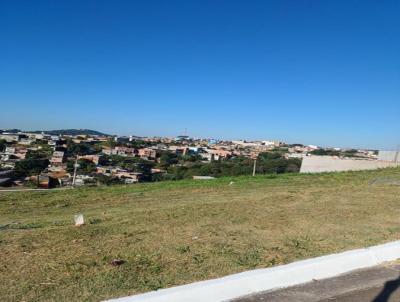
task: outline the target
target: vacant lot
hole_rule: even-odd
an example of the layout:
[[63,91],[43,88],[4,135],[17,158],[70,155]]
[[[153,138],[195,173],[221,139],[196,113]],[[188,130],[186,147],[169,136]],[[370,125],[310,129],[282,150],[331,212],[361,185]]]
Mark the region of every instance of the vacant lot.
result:
[[[152,290],[220,276],[255,268],[267,267],[319,255],[400,239],[400,187],[395,180],[400,180],[400,168],[376,171],[312,175],[287,175],[268,177],[247,177],[220,179],[209,181],[188,181],[81,189],[51,192],[0,193],[0,295],[2,301],[64,301],[89,300],[94,301]],[[87,223],[83,228],[73,226],[73,215],[77,213],[84,213]],[[125,264],[115,267],[109,263],[116,258],[125,260]]]

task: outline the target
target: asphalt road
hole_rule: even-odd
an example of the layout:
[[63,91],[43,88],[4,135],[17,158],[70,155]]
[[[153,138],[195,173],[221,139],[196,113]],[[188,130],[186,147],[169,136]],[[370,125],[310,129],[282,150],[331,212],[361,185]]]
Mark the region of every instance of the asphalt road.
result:
[[233,300],[232,302],[359,302],[400,302],[400,265],[397,263],[392,263],[363,270],[356,271],[333,278],[316,281],[302,285],[279,290],[266,292],[252,295]]

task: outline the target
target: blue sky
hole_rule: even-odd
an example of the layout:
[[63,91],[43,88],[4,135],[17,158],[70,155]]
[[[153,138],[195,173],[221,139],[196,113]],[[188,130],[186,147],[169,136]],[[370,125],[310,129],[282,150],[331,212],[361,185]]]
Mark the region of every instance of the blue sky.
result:
[[116,134],[156,135],[174,136],[183,133],[185,128],[191,136],[236,139],[271,139],[327,146],[360,147],[394,149],[400,142],[400,1],[219,1],[11,1],[2,0],[0,6],[0,128],[40,129],[89,128]]

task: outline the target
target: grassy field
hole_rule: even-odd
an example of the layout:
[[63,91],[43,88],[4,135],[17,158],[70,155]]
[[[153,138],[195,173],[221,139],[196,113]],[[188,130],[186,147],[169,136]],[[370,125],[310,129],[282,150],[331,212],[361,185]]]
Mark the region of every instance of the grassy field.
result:
[[[400,180],[400,168],[375,171],[311,175],[289,175],[229,178],[206,181],[181,181],[111,187],[87,188],[53,192],[0,193],[0,301],[98,301],[103,299],[133,294],[216,277],[251,269],[268,267],[306,258],[400,239],[400,186],[381,182],[371,183],[375,179],[390,178]],[[87,223],[84,227],[74,227],[73,216],[77,213],[84,213]],[[109,263],[116,258],[125,259],[124,265],[114,267]]]

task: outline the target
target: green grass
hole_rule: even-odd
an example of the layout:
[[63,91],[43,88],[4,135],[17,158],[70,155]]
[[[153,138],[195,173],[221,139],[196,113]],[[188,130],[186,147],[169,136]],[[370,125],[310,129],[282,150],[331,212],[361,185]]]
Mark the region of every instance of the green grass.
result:
[[[392,241],[400,238],[400,186],[378,183],[371,185],[371,180],[379,177],[400,179],[400,169],[386,169],[377,171],[306,175],[294,174],[290,175],[226,178],[204,181],[192,181],[166,182],[125,186],[89,188],[49,192],[0,193],[0,296],[2,301],[95,301],[153,290],[226,275],[251,269],[268,267],[315,256]],[[82,212],[87,222],[82,228],[73,226],[73,215]],[[122,266],[114,267],[109,263],[115,258],[127,260]]]

